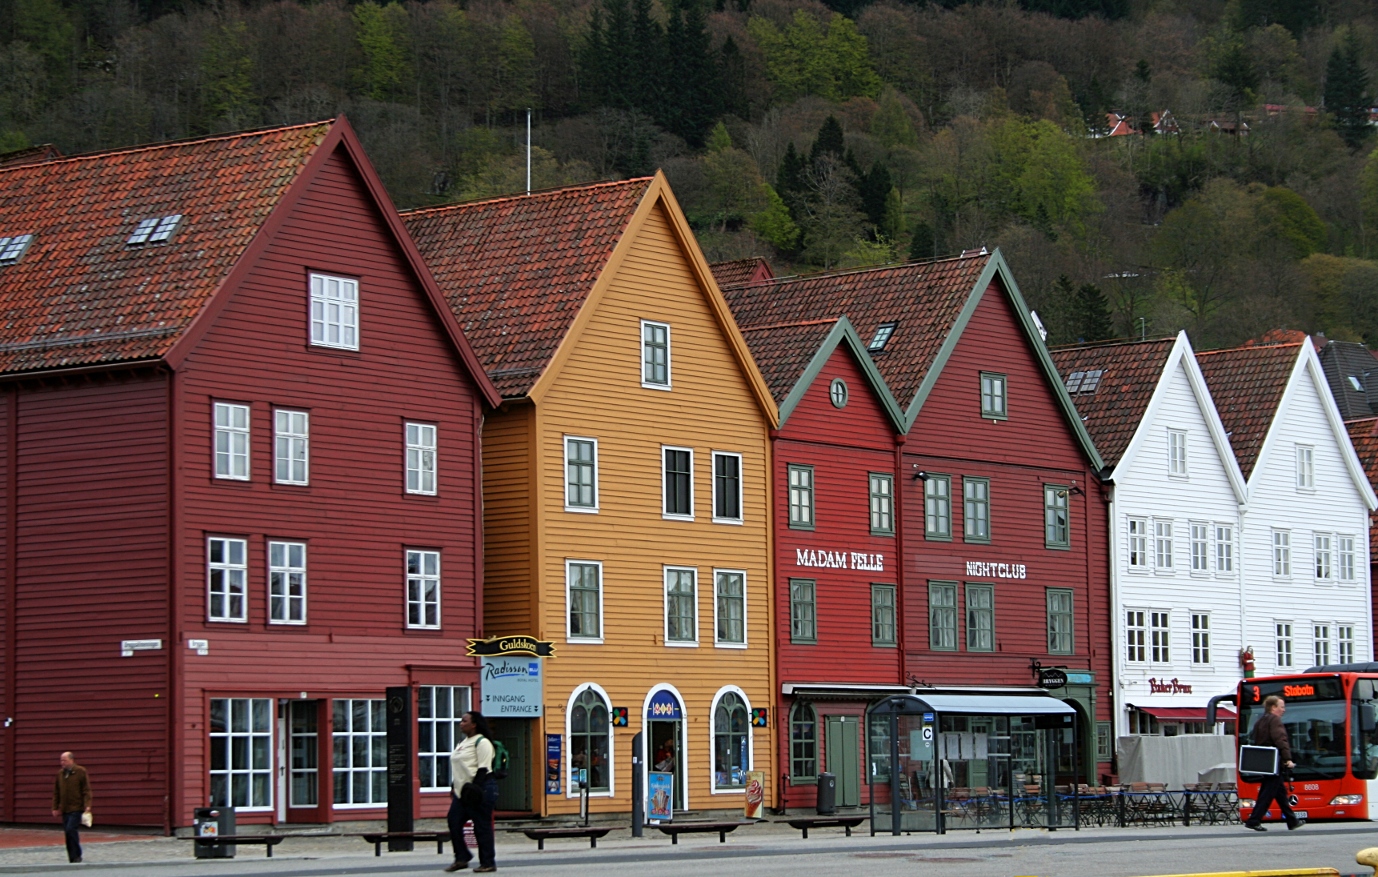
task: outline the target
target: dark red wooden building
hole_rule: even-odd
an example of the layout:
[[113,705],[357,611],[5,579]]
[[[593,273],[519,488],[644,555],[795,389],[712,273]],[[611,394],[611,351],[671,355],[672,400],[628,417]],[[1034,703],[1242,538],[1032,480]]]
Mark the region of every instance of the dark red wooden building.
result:
[[[897,584],[895,640],[902,663],[874,698],[896,690],[1017,693],[1037,686],[1036,666],[1064,668],[1069,683],[1056,693],[1077,712],[1078,746],[1033,754],[1023,774],[1085,779],[1110,770],[1108,539],[1100,460],[1078,417],[1002,256],[981,252],[948,259],[843,273],[744,283],[723,290],[749,339],[756,329],[846,316],[865,340],[867,354],[897,402],[904,433],[894,471],[894,538],[903,560],[885,573]],[[872,660],[837,646],[817,664],[832,669],[826,677],[800,675],[818,671],[792,660],[795,652],[782,641],[779,666],[782,695],[805,694],[814,702],[854,696],[855,664]],[[853,425],[845,410],[807,424],[814,443],[840,445],[832,464],[841,467],[854,446],[876,454],[877,435]],[[834,610],[853,614],[849,625],[864,631],[877,610],[853,584],[853,601]],[[966,787],[994,784],[977,766],[954,762],[949,784]],[[838,508],[863,533],[872,509],[860,494]],[[781,555],[776,587],[786,591],[797,564]],[[952,734],[994,734],[994,728],[965,722],[952,726]],[[783,545],[798,541],[782,515],[778,538]],[[776,629],[787,635],[792,620],[783,607]],[[788,482],[778,484],[776,502],[788,504]],[[798,740],[803,728],[780,726],[780,733]],[[820,752],[830,753],[825,727]]]
[[[418,786],[440,785],[454,720],[479,681],[465,638],[480,634],[479,426],[484,407],[497,399],[346,122],[327,122],[0,167],[0,429],[3,658],[0,821],[46,822],[57,754],[70,748],[90,771],[100,823],[183,827],[206,802],[236,806],[239,822],[315,822],[382,816],[385,792],[384,687],[413,686],[419,735]],[[417,789],[421,815],[443,814],[448,798]]]

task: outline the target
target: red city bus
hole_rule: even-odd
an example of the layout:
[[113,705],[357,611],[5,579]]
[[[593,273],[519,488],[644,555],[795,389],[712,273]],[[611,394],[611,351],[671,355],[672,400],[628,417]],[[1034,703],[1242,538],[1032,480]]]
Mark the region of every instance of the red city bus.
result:
[[[1314,667],[1301,674],[1242,679],[1235,693],[1211,698],[1206,721],[1213,722],[1217,702],[1234,702],[1237,706],[1236,745],[1248,742],[1250,730],[1263,714],[1263,701],[1273,694],[1283,698],[1287,707],[1283,720],[1295,765],[1289,783],[1292,804],[1299,816],[1309,819],[1378,819],[1378,807],[1371,803],[1378,792],[1378,663]],[[1241,819],[1249,817],[1260,786],[1240,779],[1238,786]],[[1277,820],[1275,807],[1265,818]]]

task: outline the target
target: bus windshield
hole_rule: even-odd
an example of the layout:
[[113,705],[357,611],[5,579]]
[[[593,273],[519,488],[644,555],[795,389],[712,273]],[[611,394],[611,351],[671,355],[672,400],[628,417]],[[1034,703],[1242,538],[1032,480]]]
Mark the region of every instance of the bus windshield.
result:
[[1283,695],[1286,705],[1283,721],[1288,737],[1293,762],[1292,777],[1297,780],[1337,779],[1346,775],[1346,731],[1347,705],[1339,679],[1324,679],[1305,685],[1289,683],[1285,692],[1281,683],[1245,684],[1239,720],[1241,742],[1250,742],[1253,729],[1263,714],[1262,699],[1271,694]]

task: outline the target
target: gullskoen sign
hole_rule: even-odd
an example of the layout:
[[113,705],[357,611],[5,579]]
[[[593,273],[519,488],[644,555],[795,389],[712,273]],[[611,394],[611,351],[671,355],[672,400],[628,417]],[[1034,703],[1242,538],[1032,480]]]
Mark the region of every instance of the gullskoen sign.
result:
[[851,569],[876,572],[884,572],[884,554],[872,554],[856,552],[806,549],[796,549],[796,564],[801,567],[820,568]]

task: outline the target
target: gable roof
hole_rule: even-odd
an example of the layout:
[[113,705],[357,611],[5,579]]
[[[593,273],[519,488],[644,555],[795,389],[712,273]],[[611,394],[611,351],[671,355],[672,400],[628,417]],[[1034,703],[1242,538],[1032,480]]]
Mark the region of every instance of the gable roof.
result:
[[1378,412],[1378,362],[1365,344],[1354,342],[1330,341],[1318,349],[1318,356],[1328,384],[1343,419],[1369,418]]
[[552,360],[654,180],[646,177],[620,182],[596,184],[405,212],[401,217],[424,256],[488,374],[505,398],[526,396]]
[[769,280],[775,276],[767,260],[757,257],[744,259],[712,263],[710,268],[717,283],[723,287],[745,283]]
[[1250,478],[1302,348],[1302,343],[1291,342],[1275,344],[1263,343],[1238,348],[1196,352],[1196,358],[1206,380],[1244,477]]
[[1102,371],[1093,393],[1071,393],[1071,398],[1106,464],[1112,467],[1118,464],[1134,436],[1152,399],[1175,343],[1173,338],[1142,341],[1116,342],[1054,348],[1049,352],[1065,384],[1073,372]]

